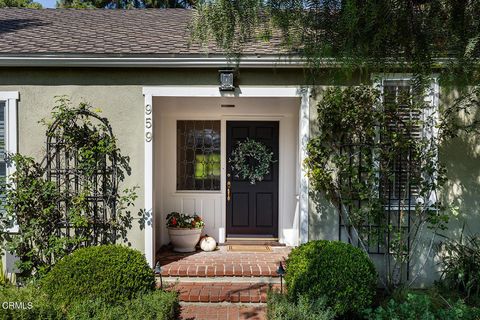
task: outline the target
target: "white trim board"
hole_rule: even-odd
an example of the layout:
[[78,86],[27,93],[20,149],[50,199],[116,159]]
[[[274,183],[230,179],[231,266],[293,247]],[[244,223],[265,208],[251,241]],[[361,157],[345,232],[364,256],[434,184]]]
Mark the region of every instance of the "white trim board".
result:
[[235,67],[239,66],[243,68],[294,68],[298,69],[306,66],[306,62],[304,58],[296,56],[264,55],[266,56],[250,55],[242,56],[238,61],[224,56],[202,56],[170,57],[166,56],[150,57],[137,57],[133,56],[115,57],[103,57],[96,55],[36,55],[16,56],[13,55],[0,57],[0,66],[45,67],[114,67],[137,68],[141,67],[158,68],[214,68]]
[[[299,108],[299,134],[298,139],[299,147],[298,164],[299,184],[298,188],[299,210],[297,221],[299,232],[299,238],[301,243],[308,241],[308,181],[304,167],[301,165],[304,161],[306,156],[306,146],[308,142],[309,134],[309,111],[310,89],[296,86],[240,86],[233,92],[220,92],[218,86],[157,86],[153,87],[144,87],[143,92],[145,99],[145,110],[152,107],[153,97],[269,97],[273,98],[284,97],[302,98]],[[145,208],[147,212],[153,213],[153,199],[154,195],[153,172],[154,172],[153,145],[152,126],[147,128],[148,119],[146,114],[145,145]],[[145,255],[151,267],[155,264],[155,239],[154,235],[155,223],[154,218],[153,214],[151,223],[145,226]],[[147,136],[150,135],[151,139]]]
[[[18,152],[17,122],[17,101],[19,98],[19,91],[4,91],[0,93],[0,101],[5,101],[5,149],[6,153],[14,154]],[[6,171],[7,181],[9,176],[14,173],[16,169],[14,164],[11,163],[7,165]],[[18,225],[14,225],[13,227],[8,229],[7,232],[13,233],[17,233],[19,229]]]

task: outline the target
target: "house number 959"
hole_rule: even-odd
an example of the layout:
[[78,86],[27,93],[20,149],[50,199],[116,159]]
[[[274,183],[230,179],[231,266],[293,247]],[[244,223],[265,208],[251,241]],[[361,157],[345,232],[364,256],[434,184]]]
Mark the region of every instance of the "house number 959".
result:
[[[151,142],[152,140],[152,133],[149,129],[153,128],[152,127],[152,118],[150,117],[146,117],[145,120],[145,126],[148,131],[146,132],[145,137],[147,142]],[[147,116],[152,114],[152,106],[149,104],[148,103],[145,107],[145,113]]]

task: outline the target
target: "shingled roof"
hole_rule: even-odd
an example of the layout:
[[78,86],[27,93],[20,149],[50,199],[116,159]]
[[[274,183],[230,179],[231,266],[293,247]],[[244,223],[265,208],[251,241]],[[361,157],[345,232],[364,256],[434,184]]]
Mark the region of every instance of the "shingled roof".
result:
[[[71,55],[85,55],[83,54],[118,56],[134,55],[151,56],[178,56],[223,54],[221,50],[212,45],[207,48],[202,47],[198,44],[192,44],[188,30],[188,25],[194,11],[183,9],[146,9],[124,10],[94,9],[28,9],[6,8],[0,10],[0,55],[30,55],[34,54]],[[255,55],[277,55],[281,50],[279,39],[268,42],[258,41],[246,47],[243,53]]]

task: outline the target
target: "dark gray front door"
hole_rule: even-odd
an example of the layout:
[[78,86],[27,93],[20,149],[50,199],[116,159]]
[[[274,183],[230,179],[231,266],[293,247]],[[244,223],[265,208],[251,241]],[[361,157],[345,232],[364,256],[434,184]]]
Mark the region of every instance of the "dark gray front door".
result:
[[[227,121],[227,128],[227,205],[227,237],[278,237],[278,171],[279,165],[278,161],[279,145],[279,125],[278,121]],[[267,146],[274,154],[275,161],[271,166],[269,174],[265,176],[263,180],[252,184],[248,181],[235,177],[235,172],[233,172],[228,160],[238,141],[243,141],[248,138],[261,142]]]

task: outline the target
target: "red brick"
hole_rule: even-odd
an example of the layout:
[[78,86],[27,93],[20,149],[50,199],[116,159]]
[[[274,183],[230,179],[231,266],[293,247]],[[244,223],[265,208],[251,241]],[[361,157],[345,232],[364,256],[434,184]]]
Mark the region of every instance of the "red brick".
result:
[[199,301],[202,302],[209,302],[209,298],[210,298],[209,294],[209,290],[207,289],[202,289],[199,295]]
[[240,294],[238,293],[232,293],[234,294],[230,294],[230,296],[228,300],[229,301],[234,303],[236,302],[240,302]]

